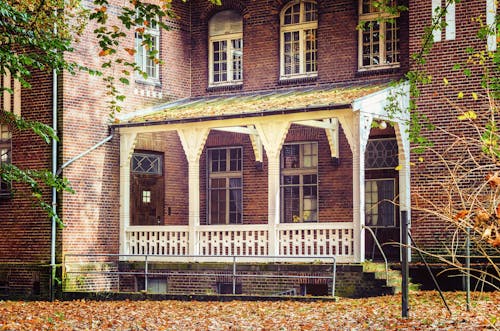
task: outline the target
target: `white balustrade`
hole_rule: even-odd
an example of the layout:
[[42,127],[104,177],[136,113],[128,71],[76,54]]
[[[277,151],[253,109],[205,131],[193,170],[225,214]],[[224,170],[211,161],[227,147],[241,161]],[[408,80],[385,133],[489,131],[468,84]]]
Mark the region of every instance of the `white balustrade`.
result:
[[[284,223],[277,225],[277,242],[279,249],[279,255],[285,257],[322,257],[335,256],[338,262],[354,262],[354,230],[353,223],[347,222],[331,222],[329,223]],[[198,247],[200,256],[206,257],[215,256],[224,257],[235,256],[269,256],[269,228],[267,224],[253,225],[204,225],[196,227],[194,242]],[[162,259],[167,259],[189,255],[189,226],[132,226],[126,229],[126,248],[127,254],[136,255],[152,255]]]
[[189,254],[188,250],[189,240],[189,231],[187,226],[135,226],[126,230],[126,240],[127,254],[138,255],[185,255]]
[[353,257],[354,248],[353,229],[353,224],[348,222],[340,222],[336,223],[300,223],[278,224],[279,242],[279,250],[280,256],[285,256],[289,257],[296,256],[330,256],[343,257],[345,261]]
[[267,229],[267,225],[210,225],[206,226],[200,226],[198,231],[199,245],[199,249],[200,255],[207,256],[230,256],[234,255],[245,256],[263,256],[268,255],[268,249],[269,237]]

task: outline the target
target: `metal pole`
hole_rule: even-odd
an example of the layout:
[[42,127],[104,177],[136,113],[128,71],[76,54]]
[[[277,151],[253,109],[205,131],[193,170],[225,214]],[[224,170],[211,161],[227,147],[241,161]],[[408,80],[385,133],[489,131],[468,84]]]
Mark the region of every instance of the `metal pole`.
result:
[[147,260],[148,256],[149,255],[145,255],[145,284],[144,282],[145,288],[145,292],[149,291],[148,290],[148,258]]
[[409,289],[408,282],[409,284],[408,275],[409,271],[408,262],[408,211],[401,211],[401,215],[400,219],[402,236],[402,250],[401,263],[402,271],[401,269],[402,279],[402,317],[407,318],[409,309],[408,304]]
[[236,256],[233,256],[233,267],[232,284],[232,292],[234,296],[236,293]]
[[332,297],[336,296],[335,295],[336,277],[336,259],[337,258],[333,257],[333,267],[332,284]]
[[467,226],[466,231],[466,259],[465,263],[466,271],[466,310],[470,312],[470,228],[471,227]]
[[424,263],[428,272],[436,287],[444,304],[448,311],[450,315],[452,317],[452,313],[445,299],[442,291],[437,280],[432,272],[431,268],[430,267],[419,248],[417,246],[413,238],[409,232],[408,234],[412,243],[416,249],[420,257]]

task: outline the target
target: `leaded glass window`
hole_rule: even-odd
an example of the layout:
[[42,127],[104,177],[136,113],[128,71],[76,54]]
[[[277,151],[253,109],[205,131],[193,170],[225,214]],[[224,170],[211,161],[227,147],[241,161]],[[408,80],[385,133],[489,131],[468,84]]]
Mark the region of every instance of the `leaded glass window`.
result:
[[161,154],[134,153],[133,152],[131,163],[131,170],[133,173],[152,174],[162,175],[163,171],[162,161],[163,159]]
[[396,139],[391,138],[389,139],[370,139],[367,144],[365,155],[365,165],[366,169],[393,169],[397,167],[399,163],[398,158],[398,147]]

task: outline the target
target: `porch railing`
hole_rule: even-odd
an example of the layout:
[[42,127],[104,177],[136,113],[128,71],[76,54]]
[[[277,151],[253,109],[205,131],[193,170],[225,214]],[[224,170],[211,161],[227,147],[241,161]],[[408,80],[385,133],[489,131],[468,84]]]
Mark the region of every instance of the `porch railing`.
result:
[[[124,253],[129,256],[148,255],[166,260],[172,259],[178,261],[180,256],[185,256],[189,254],[190,240],[194,240],[195,254],[201,258],[211,256],[229,257],[234,255],[250,257],[259,257],[259,262],[265,256],[295,257],[336,256],[339,262],[354,262],[354,228],[352,222],[327,222],[323,223],[283,223],[271,228],[268,224],[250,225],[204,225],[194,228],[194,238],[190,238],[189,226],[135,226],[126,228],[125,232]],[[276,238],[275,242],[271,243],[269,238]],[[275,231],[274,236],[270,235]],[[275,251],[271,249],[275,246]]]

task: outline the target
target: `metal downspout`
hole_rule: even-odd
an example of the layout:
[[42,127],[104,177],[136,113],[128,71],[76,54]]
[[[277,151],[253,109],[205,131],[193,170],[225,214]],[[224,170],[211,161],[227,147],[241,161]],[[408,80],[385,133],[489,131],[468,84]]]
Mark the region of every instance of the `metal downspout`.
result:
[[[54,186],[52,189],[52,211],[53,213],[51,225],[51,256],[50,265],[51,269],[50,286],[50,300],[53,301],[55,294],[56,265],[56,233],[57,229],[56,218],[55,216],[57,212],[57,191]],[[52,109],[52,127],[57,137],[58,133],[57,128],[58,127],[57,110],[58,98],[57,94],[58,82],[58,76],[57,71],[53,69],[52,101],[53,102]],[[52,138],[52,174],[56,177],[57,169],[58,149],[57,138]]]

